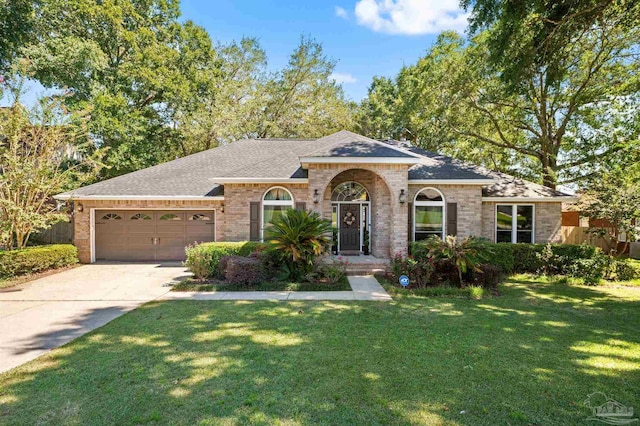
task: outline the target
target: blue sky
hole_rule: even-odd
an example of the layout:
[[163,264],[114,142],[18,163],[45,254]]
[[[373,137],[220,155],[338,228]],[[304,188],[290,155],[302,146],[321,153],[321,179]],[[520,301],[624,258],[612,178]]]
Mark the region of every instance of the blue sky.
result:
[[310,36],[322,43],[327,56],[337,61],[335,72],[337,81],[341,81],[348,98],[358,101],[365,96],[374,75],[394,76],[404,64],[412,64],[431,46],[439,32],[446,29],[453,29],[463,32],[466,24],[466,15],[458,8],[458,0],[351,0],[347,1],[293,0],[181,0],[181,8],[185,19],[191,20],[207,29],[212,39],[222,42],[238,40],[244,36],[256,37],[267,54],[270,69],[276,69],[285,65],[290,54],[298,44],[301,35]]

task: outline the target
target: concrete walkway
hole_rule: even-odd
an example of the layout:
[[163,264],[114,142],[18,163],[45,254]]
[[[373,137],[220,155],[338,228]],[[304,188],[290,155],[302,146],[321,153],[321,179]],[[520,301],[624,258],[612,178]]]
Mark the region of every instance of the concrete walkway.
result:
[[172,292],[164,294],[160,299],[164,300],[280,300],[312,300],[316,301],[331,300],[351,300],[374,301],[391,301],[392,299],[384,289],[373,276],[349,276],[348,279],[353,291],[311,291],[307,292],[267,291],[227,292]]
[[170,291],[169,283],[190,275],[179,263],[163,264],[114,264],[85,265],[13,287],[0,290],[0,373],[27,362],[52,349],[62,345],[99,327],[147,302],[157,298]]

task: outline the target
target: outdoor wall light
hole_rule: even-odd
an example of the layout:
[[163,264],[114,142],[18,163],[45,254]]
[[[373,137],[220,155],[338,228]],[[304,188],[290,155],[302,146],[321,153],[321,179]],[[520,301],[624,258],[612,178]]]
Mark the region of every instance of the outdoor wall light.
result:
[[226,205],[222,204],[220,209],[221,213],[224,213],[224,210],[225,206]]
[[399,201],[402,205],[403,204],[407,202],[407,195],[404,189],[401,189],[401,191],[399,197]]
[[76,207],[76,210],[79,212],[83,212],[84,208],[83,204],[82,203],[78,203]]
[[318,204],[320,201],[320,195],[317,189],[315,189],[313,195],[312,199],[314,204]]

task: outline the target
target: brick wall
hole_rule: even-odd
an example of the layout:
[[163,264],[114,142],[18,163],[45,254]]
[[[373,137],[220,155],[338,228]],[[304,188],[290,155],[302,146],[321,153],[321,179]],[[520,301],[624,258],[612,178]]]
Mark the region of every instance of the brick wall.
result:
[[[118,201],[104,200],[83,200],[81,201],[75,201],[74,226],[74,243],[78,249],[79,260],[83,263],[89,263],[91,259],[90,226],[90,211],[92,208],[97,209],[164,209],[168,210],[175,209],[192,209],[197,210],[202,209],[206,210],[211,209],[216,209],[216,237],[218,241],[225,241],[225,215],[221,212],[222,201],[194,200],[187,201],[167,200],[122,200]],[[78,204],[82,204],[82,212],[78,211]]]
[[338,184],[348,181],[354,181],[360,183],[368,190],[371,200],[371,207],[372,213],[370,234],[373,256],[387,258],[397,252],[406,254],[408,249],[407,210],[407,205],[399,202],[400,190],[408,188],[408,166],[395,164],[310,164],[308,189],[310,200],[316,188],[322,196],[322,202],[317,205],[310,204],[312,208],[321,213],[327,219],[331,219],[331,193]]
[[482,231],[482,217],[481,213],[482,205],[482,193],[481,186],[477,185],[409,185],[409,201],[412,202],[418,192],[426,188],[434,188],[439,190],[444,195],[445,203],[457,203],[457,213],[458,217],[457,224],[457,235],[462,237],[471,236],[479,236]]
[[[534,228],[535,235],[533,240],[537,243],[544,243],[548,242],[557,243],[562,243],[561,227],[562,217],[562,203],[550,202],[545,202],[541,203],[534,203],[534,213],[535,217]],[[503,203],[487,202],[482,204],[482,236],[495,242],[495,218],[496,204],[501,204]],[[533,204],[531,203],[521,203],[524,204]]]
[[276,186],[285,188],[291,192],[295,202],[305,202],[307,209],[311,209],[312,199],[306,185],[300,184],[289,185],[285,184],[225,184],[225,233],[226,241],[248,241],[250,238],[250,214],[249,210],[251,202],[261,202],[264,195],[269,189]]

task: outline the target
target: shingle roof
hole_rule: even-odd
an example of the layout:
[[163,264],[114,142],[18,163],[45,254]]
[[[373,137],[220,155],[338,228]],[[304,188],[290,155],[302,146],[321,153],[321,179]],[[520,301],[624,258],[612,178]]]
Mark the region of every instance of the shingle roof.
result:
[[378,141],[347,131],[341,131],[319,139],[246,139],[80,188],[57,196],[61,198],[78,197],[195,197],[222,195],[224,182],[246,180],[268,180],[307,179],[307,171],[301,167],[300,157],[384,158],[405,159],[420,161],[409,168],[409,180],[461,180],[496,181],[483,188],[483,195],[487,197],[545,197],[568,196],[558,191],[554,191],[540,185],[500,173],[489,171],[481,167],[395,141]]

